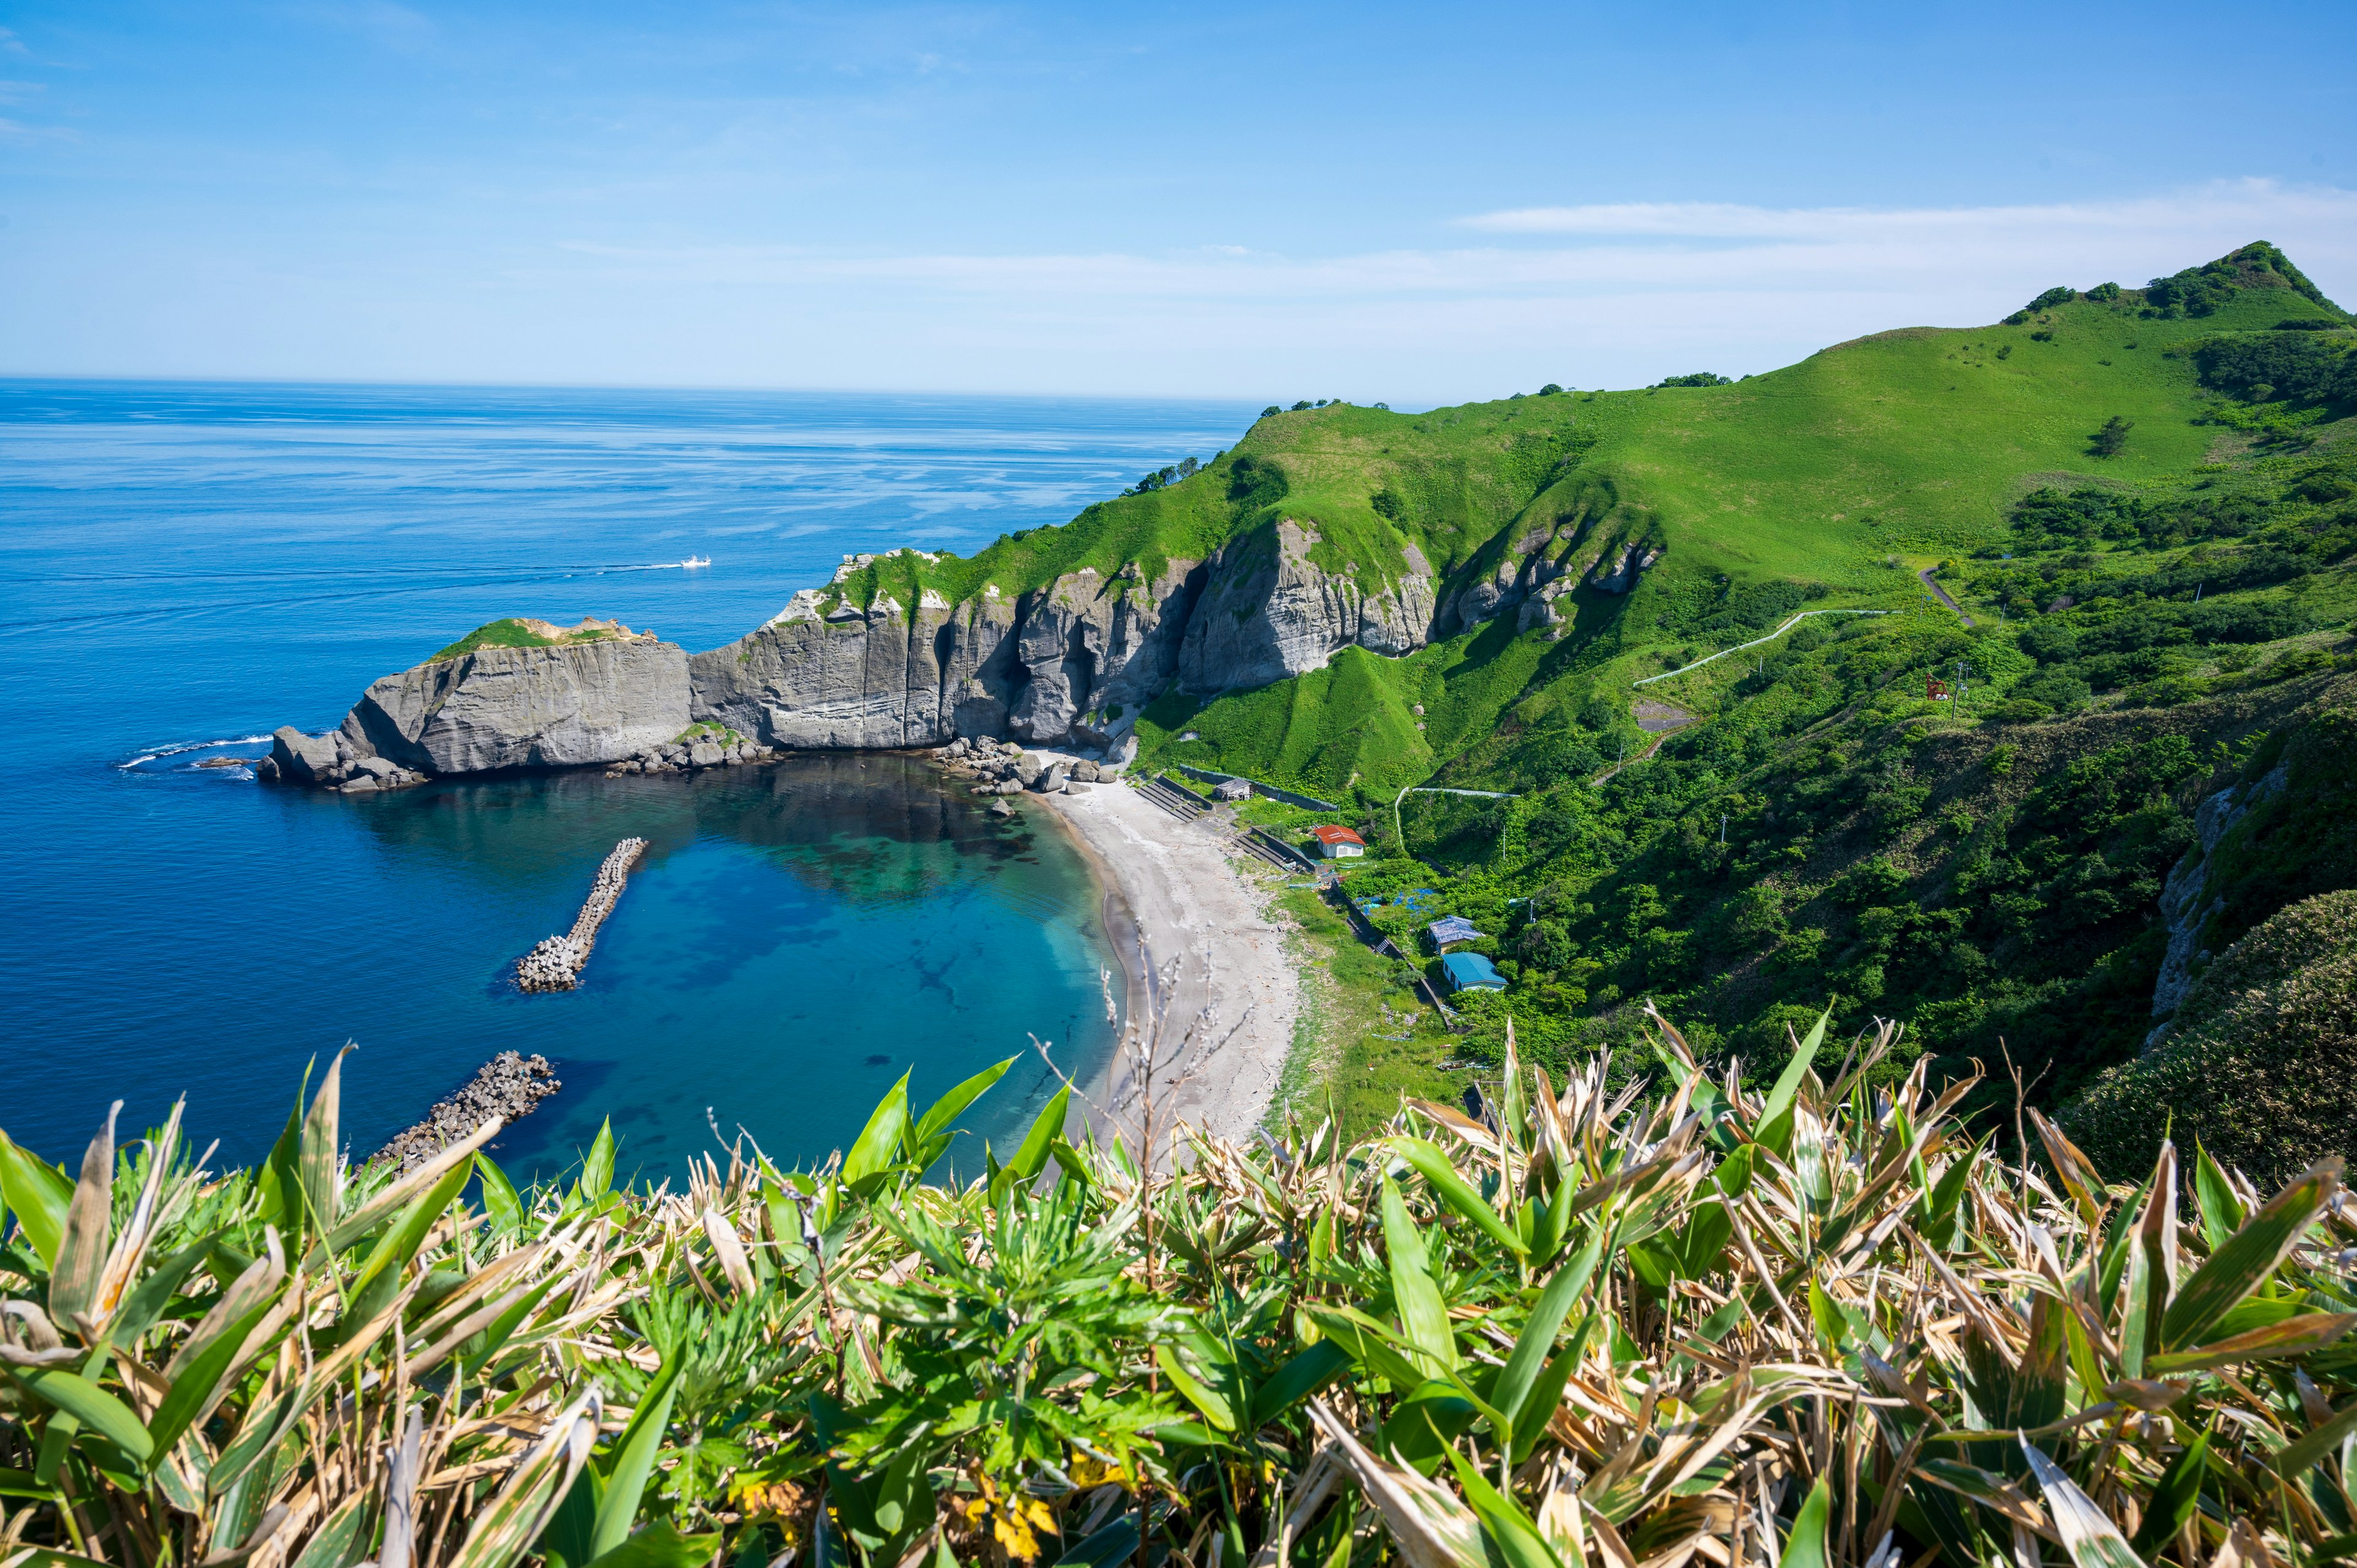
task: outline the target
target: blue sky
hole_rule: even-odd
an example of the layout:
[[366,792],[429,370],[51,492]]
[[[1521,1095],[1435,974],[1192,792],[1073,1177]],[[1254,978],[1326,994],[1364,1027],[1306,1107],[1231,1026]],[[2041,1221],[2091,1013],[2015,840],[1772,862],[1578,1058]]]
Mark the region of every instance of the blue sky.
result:
[[2337,298],[2357,305],[2357,120],[2347,79],[2357,6],[1684,6],[533,5],[347,0],[147,5],[39,0],[0,9],[0,373],[874,388],[1380,399],[1405,406],[1564,384],[1634,385],[1683,371],[1759,371],[1866,330],[1991,320],[2051,283],[2139,282],[2258,237],[2278,242]]

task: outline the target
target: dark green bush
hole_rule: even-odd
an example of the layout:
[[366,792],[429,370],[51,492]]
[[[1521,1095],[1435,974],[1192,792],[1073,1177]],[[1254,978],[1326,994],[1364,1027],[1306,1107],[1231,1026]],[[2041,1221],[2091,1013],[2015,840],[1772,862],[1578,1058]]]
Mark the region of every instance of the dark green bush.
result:
[[2063,1122],[2072,1137],[2111,1179],[2130,1179],[2149,1167],[2165,1135],[2182,1145],[2198,1139],[2222,1165],[2245,1170],[2263,1186],[2277,1173],[2298,1170],[2328,1155],[2357,1155],[2357,1080],[2347,1069],[2357,1047],[2357,890],[2319,896],[2283,909],[2236,942],[2195,983],[2157,1050],[2104,1074],[2064,1110]]

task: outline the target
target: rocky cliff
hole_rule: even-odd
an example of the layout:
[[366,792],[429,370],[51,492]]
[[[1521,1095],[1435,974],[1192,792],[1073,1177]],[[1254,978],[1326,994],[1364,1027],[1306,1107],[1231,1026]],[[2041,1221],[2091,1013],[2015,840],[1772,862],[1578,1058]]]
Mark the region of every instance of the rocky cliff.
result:
[[1071,571],[1031,591],[1010,595],[992,585],[954,605],[929,587],[903,596],[878,590],[864,604],[844,585],[876,557],[856,557],[827,588],[801,590],[776,618],[738,640],[700,654],[601,622],[597,639],[533,647],[471,646],[373,682],[332,737],[283,732],[274,771],[289,781],[338,784],[366,764],[408,783],[419,776],[620,763],[674,743],[692,724],[723,725],[757,748],[869,749],[939,746],[959,736],[1018,739],[1119,752],[1139,711],[1173,685],[1198,696],[1257,687],[1320,668],[1351,646],[1395,658],[1519,604],[1523,626],[1554,621],[1554,599],[1581,579],[1621,590],[1652,557],[1570,523],[1540,530],[1437,612],[1437,575],[1412,542],[1390,574],[1350,561],[1320,564],[1315,527],[1275,514],[1198,560]]

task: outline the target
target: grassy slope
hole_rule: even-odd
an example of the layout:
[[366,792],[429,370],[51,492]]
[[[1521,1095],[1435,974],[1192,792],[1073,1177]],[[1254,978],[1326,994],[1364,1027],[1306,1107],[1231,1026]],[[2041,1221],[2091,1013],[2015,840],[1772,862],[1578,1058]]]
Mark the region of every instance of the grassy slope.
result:
[[[1824,606],[1899,608],[1921,598],[1910,568],[2003,538],[2007,507],[2040,484],[2149,485],[2200,462],[2221,432],[2194,423],[2208,404],[2190,360],[2169,350],[2205,337],[2325,312],[2287,289],[2245,290],[2204,319],[2142,319],[2132,303],[2072,302],[2017,326],[1893,331],[1829,349],[1795,366],[1728,386],[1523,399],[1411,415],[1344,408],[1264,420],[1238,449],[1274,457],[1298,478],[1283,510],[1315,521],[1343,559],[1364,567],[1387,538],[1412,538],[1444,575],[1484,568],[1522,528],[1601,499],[1626,527],[1658,525],[1670,545],[1665,560],[1628,596],[1578,590],[1570,634],[1554,642],[1496,622],[1377,671],[1332,671],[1202,704],[1168,699],[1141,730],[1149,753],[1327,790],[1359,785],[1382,794],[1439,771],[1453,785],[1526,785],[1551,768],[1551,753],[1517,754],[1516,736],[1548,715],[1600,693],[1624,708],[1633,679],[1759,634],[1752,629],[1695,643],[1680,630],[1698,605],[1775,577],[1824,585]],[[2134,424],[2126,450],[2110,459],[2093,454],[2094,432],[2113,415]],[[1364,501],[1385,485],[1409,499],[1409,516],[1393,530]],[[1575,460],[1569,469],[1547,469],[1548,451]],[[1549,481],[1518,506],[1519,486]]]

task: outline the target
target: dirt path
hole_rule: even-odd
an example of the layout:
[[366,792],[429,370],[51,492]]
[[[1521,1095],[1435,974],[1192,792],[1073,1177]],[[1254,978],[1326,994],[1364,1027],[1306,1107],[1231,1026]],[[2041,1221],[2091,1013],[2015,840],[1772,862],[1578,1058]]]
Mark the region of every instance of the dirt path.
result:
[[1963,610],[1961,607],[1935,579],[1934,575],[1936,568],[1924,568],[1918,572],[1919,579],[1948,607],[1958,614],[1966,628],[1975,626],[1974,618]]

